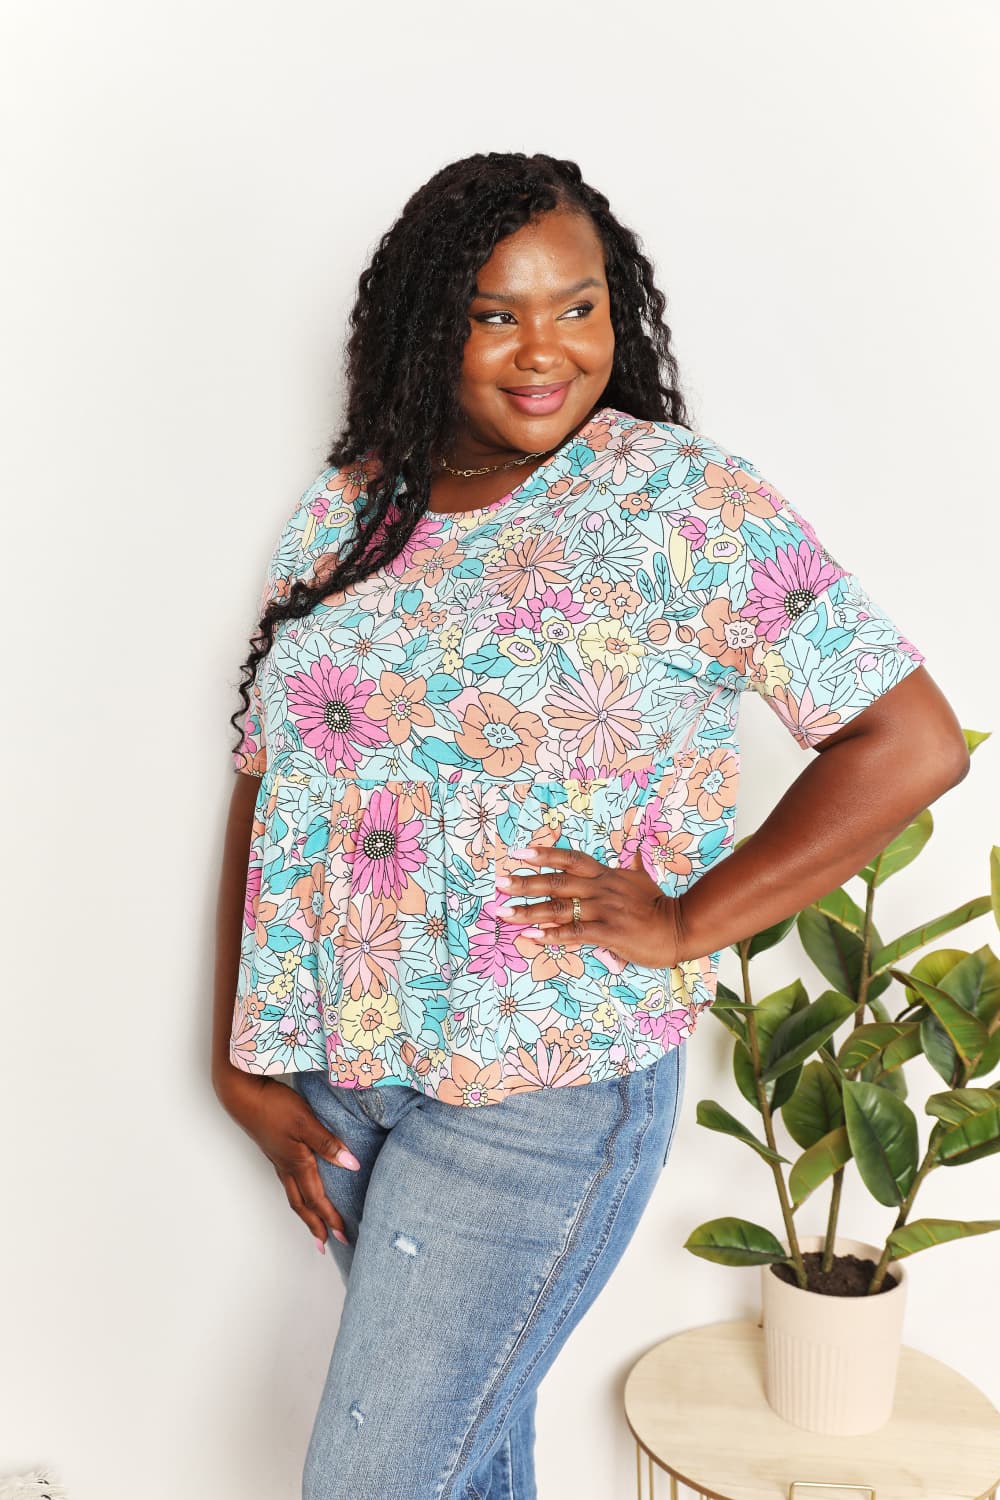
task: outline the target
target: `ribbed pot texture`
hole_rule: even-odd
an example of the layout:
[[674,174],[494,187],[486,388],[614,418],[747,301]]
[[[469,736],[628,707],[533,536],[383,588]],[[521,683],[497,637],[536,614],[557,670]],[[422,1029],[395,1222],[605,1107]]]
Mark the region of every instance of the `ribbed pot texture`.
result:
[[[889,1267],[898,1280],[895,1288],[868,1296],[843,1297],[815,1293],[780,1280],[767,1265],[761,1267],[765,1392],[767,1401],[780,1416],[794,1425],[814,1432],[837,1435],[858,1435],[882,1428],[892,1413],[900,1351],[907,1282],[905,1270],[894,1260]],[[864,1242],[836,1238],[835,1253],[871,1258],[877,1264],[882,1250]],[[824,1237],[799,1237],[802,1252],[823,1249]]]

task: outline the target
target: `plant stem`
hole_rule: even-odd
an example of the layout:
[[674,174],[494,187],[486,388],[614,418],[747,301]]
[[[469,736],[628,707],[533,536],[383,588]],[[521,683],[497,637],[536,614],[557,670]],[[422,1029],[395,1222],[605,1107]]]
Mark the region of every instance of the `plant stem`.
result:
[[[858,992],[854,998],[856,1005],[852,1029],[856,1030],[864,1021],[868,990],[870,981],[870,967],[874,897],[875,887],[873,882],[868,885],[862,934],[862,948],[859,971]],[[832,1267],[844,1174],[844,1167],[834,1173],[821,1267],[824,1272],[830,1271]]]
[[832,1267],[837,1220],[839,1211],[844,1174],[844,1168],[840,1168],[833,1174],[831,1196],[821,1268],[825,1272],[829,1272]]
[[891,1233],[904,1225],[912,1208],[915,1197],[926,1176],[936,1165],[936,1150],[938,1130],[936,1126],[932,1131],[925,1154],[911,1185],[900,1207],[896,1220],[893,1225],[868,1288],[868,1294],[874,1294],[880,1291],[886,1275],[891,1255],[889,1240]]
[[[794,1271],[800,1288],[808,1290],[808,1279],[795,1228],[792,1209],[780,1162],[773,1161],[769,1163],[774,1177]],[[755,1011],[749,1010],[746,1017],[748,1038],[758,1102],[762,1117],[766,1141],[772,1152],[777,1152],[772,1116],[766,1093],[766,1087],[761,1078],[762,1067]],[[749,965],[749,938],[739,943],[744,1001],[751,1005]]]

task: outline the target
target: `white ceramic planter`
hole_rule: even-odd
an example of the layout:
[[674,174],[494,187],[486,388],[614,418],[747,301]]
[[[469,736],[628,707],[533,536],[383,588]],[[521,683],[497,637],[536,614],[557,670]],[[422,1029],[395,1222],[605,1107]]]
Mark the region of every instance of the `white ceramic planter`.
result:
[[[797,1426],[824,1434],[855,1435],[875,1431],[889,1420],[893,1407],[907,1285],[906,1271],[894,1260],[889,1267],[898,1280],[895,1287],[871,1296],[835,1297],[807,1291],[778,1279],[767,1265],[761,1267],[765,1392],[768,1403],[781,1417]],[[869,1257],[877,1264],[881,1251],[868,1243],[837,1237],[834,1252]],[[802,1252],[822,1249],[823,1236],[799,1237]]]

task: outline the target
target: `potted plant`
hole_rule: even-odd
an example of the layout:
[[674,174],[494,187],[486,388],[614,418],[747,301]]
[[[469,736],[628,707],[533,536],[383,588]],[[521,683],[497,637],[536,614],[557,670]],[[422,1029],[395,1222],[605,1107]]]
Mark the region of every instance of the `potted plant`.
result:
[[[932,815],[926,810],[854,877],[864,888],[863,906],[841,887],[773,927],[733,945],[742,969],[742,995],[720,982],[712,1012],[733,1036],[732,1066],[737,1089],[760,1118],[753,1129],[714,1100],[700,1100],[695,1117],[706,1128],[732,1136],[758,1155],[772,1174],[785,1235],[744,1219],[725,1216],[702,1223],[684,1243],[693,1254],[728,1266],[760,1265],[767,1400],[783,1418],[815,1432],[850,1434],[875,1431],[892,1413],[907,1277],[901,1262],[919,1250],[1000,1228],[999,1220],[914,1219],[914,1203],[930,1174],[1000,1152],[1000,1081],[986,1082],[1000,1061],[1000,960],[987,944],[973,951],[944,946],[915,959],[917,951],[992,909],[1000,927],[1000,845],[990,851],[991,895],[975,898],[884,943],[874,924],[877,890],[915,860],[933,835]],[[782,941],[795,925],[805,951],[831,987],[811,1001],[799,978],[757,1001],[751,992],[750,960]],[[857,1171],[868,1193],[896,1214],[881,1246],[837,1236],[842,1184],[847,1171]],[[932,1123],[922,1148],[904,1069],[916,1057],[924,1057],[945,1085],[923,1099]],[[795,1214],[808,1197],[829,1182],[829,1206],[825,1235],[805,1238],[796,1231]],[[989,735],[965,730],[970,753]],[[778,1123],[798,1155],[779,1139]]]

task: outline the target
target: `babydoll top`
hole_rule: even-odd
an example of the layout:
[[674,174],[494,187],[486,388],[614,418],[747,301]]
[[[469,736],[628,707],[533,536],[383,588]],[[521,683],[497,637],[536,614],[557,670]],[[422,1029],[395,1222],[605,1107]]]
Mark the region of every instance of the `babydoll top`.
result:
[[[496,1104],[513,1092],[603,1081],[651,1064],[686,1039],[715,997],[720,949],[662,969],[620,960],[600,946],[537,945],[498,917],[497,872],[522,868],[513,852],[536,840],[581,849],[613,867],[636,854],[664,893],[678,896],[731,851],[739,776],[738,709],[746,688],[759,693],[803,749],[818,746],[926,659],[820,541],[809,523],[751,463],[690,428],[602,407],[521,485],[495,503],[457,514],[425,513],[400,557],[348,590],[329,595],[302,621],[283,621],[253,683],[235,768],[259,776],[230,1054],[235,1067],[264,1075],[318,1069],[343,1088],[406,1084],[458,1107]],[[304,493],[283,529],[269,568],[262,601],[285,594],[294,578],[319,579],[351,533],[372,469],[363,463],[324,470]]]

